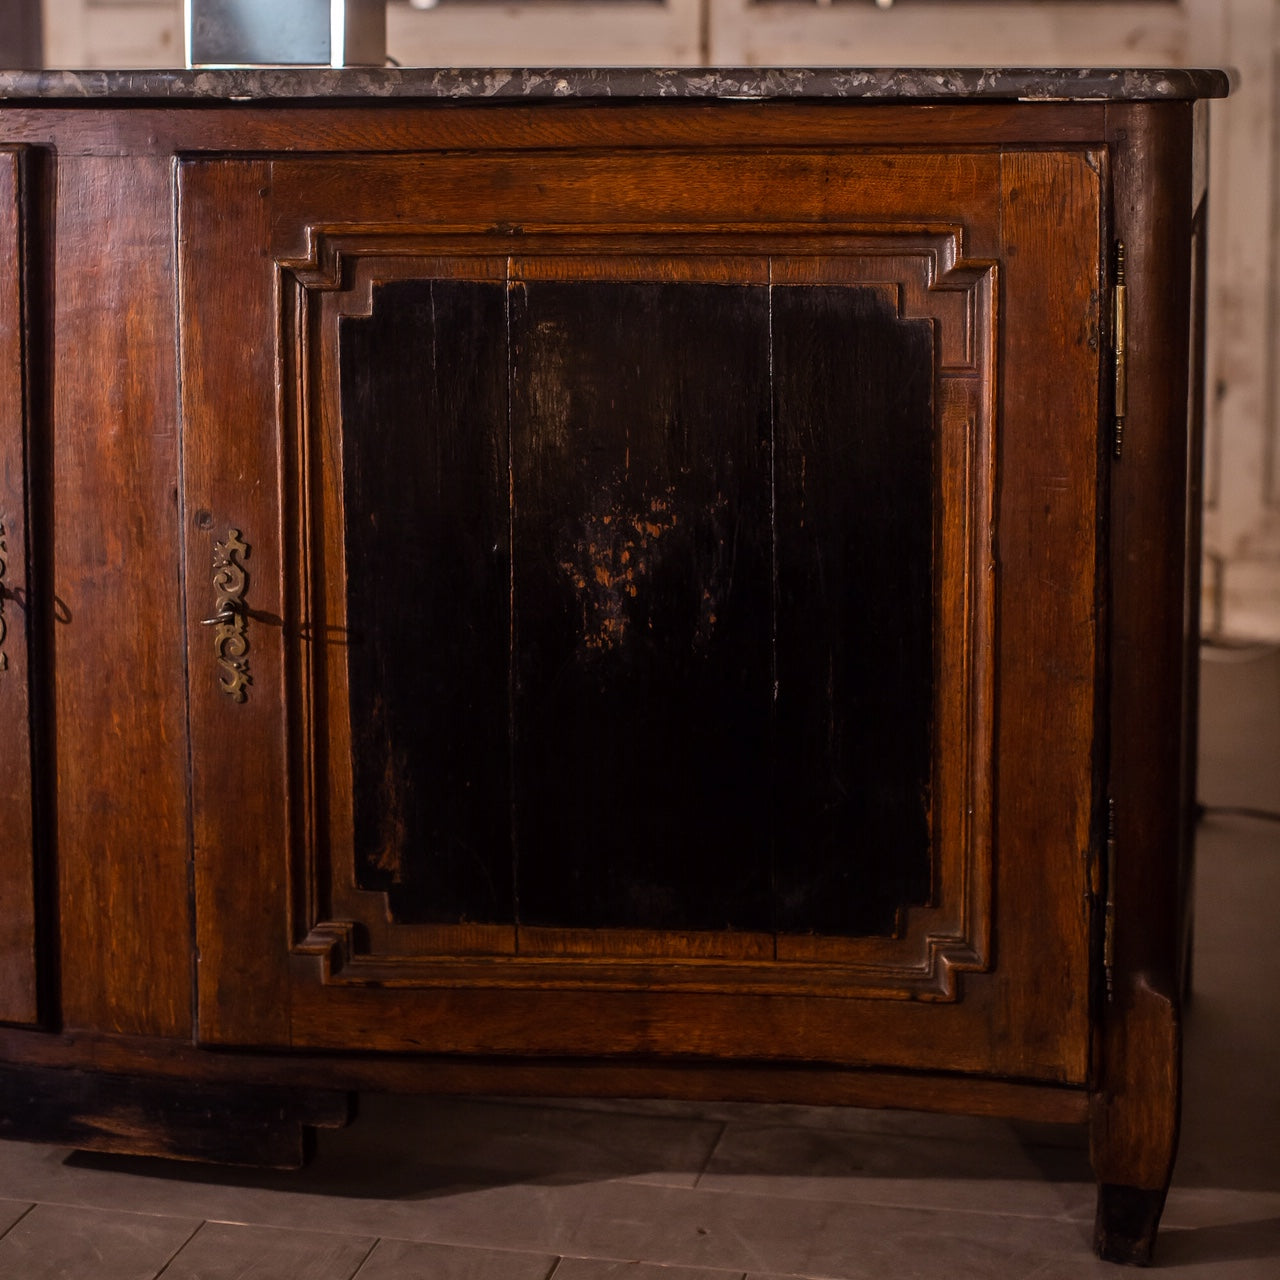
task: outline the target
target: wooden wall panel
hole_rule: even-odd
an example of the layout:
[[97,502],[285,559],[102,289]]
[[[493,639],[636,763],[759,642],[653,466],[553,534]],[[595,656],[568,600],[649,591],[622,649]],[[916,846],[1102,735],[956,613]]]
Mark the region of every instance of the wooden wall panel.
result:
[[0,150],[0,1021],[29,1023],[37,1021],[37,959],[30,663],[30,600],[28,591],[27,442],[28,424],[24,350],[24,274],[22,154],[17,150]]
[[54,362],[54,501],[60,513],[55,541],[57,786],[63,1013],[66,1024],[128,1033],[186,1036],[192,1028],[183,634],[179,600],[175,338],[172,169],[170,157],[70,156],[59,156],[55,284],[58,324]]

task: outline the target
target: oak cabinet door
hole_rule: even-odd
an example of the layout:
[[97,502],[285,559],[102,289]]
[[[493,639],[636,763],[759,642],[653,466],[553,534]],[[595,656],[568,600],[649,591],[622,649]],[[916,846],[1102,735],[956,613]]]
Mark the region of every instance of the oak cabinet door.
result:
[[0,833],[0,1007],[0,1021],[31,1025],[38,1020],[32,722],[28,493],[28,389],[26,373],[25,240],[25,158],[21,150],[0,148]]
[[659,150],[546,150],[184,160],[179,176],[184,468],[201,1040],[207,1043],[450,1053],[728,1058],[936,1068],[1083,1084],[1087,1076],[1091,920],[1088,894],[1096,752],[1098,410],[1103,156],[1083,151],[969,152],[672,145]]

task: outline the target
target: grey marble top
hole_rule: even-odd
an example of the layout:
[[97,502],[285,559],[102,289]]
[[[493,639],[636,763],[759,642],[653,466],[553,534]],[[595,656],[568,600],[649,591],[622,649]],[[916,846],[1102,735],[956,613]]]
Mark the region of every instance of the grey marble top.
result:
[[1221,71],[1174,69],[946,69],[942,68],[768,69],[697,68],[683,69],[564,69],[304,68],[256,67],[237,69],[110,71],[0,71],[0,99],[221,101],[408,100],[658,99],[745,100],[777,99],[915,101],[971,99],[1019,101],[1175,100],[1226,96],[1231,78]]

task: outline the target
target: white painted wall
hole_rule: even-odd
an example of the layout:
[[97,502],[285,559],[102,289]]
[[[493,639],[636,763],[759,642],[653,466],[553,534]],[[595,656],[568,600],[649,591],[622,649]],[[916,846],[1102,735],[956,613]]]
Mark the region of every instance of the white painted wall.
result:
[[[871,0],[617,0],[471,4],[450,0],[426,11],[392,0],[388,12],[388,51],[403,64],[438,65],[886,65],[1231,66],[1242,74],[1235,96],[1213,107],[1207,458],[1205,629],[1228,636],[1280,639],[1280,27],[1280,0],[896,0],[886,7]],[[177,66],[182,58],[182,0],[44,0],[47,64],[58,66]]]
[[972,0],[897,0],[887,8],[873,3],[800,4],[767,0],[710,0],[710,60],[721,63],[1119,66],[1124,65],[1221,66],[1239,70],[1239,84],[1231,99],[1212,108],[1210,297],[1208,311],[1208,413],[1204,628],[1209,633],[1280,640],[1280,0],[1172,0],[1006,3]]

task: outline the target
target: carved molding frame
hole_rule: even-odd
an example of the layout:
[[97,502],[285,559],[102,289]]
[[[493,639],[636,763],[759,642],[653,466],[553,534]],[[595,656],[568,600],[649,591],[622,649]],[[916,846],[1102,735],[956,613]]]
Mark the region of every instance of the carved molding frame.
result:
[[[308,226],[304,255],[276,261],[291,606],[304,622],[292,654],[289,687],[295,833],[292,969],[297,980],[327,985],[413,988],[466,987],[816,994],[939,1001],[960,999],[959,973],[988,970],[992,961],[992,805],[995,600],[994,559],[997,264],[963,257],[963,228],[951,224],[726,226],[522,227],[518,237],[483,226],[384,227]],[[370,315],[377,284],[435,276],[502,281],[531,278],[573,279],[573,262],[588,259],[617,269],[614,280],[698,280],[713,259],[721,281],[728,262],[745,283],[850,285],[885,290],[903,318],[932,320],[937,353],[935,387],[935,757],[932,820],[934,903],[905,911],[896,937],[813,938],[790,935],[669,935],[670,953],[654,948],[654,935],[602,930],[594,941],[563,938],[556,954],[516,954],[516,925],[438,926],[390,923],[385,893],[338,888],[353,881],[349,837],[344,845],[339,756],[331,734],[346,712],[326,655],[343,644],[342,567],[325,563],[321,549],[343,516],[326,493],[341,491],[337,337],[342,317]]]

